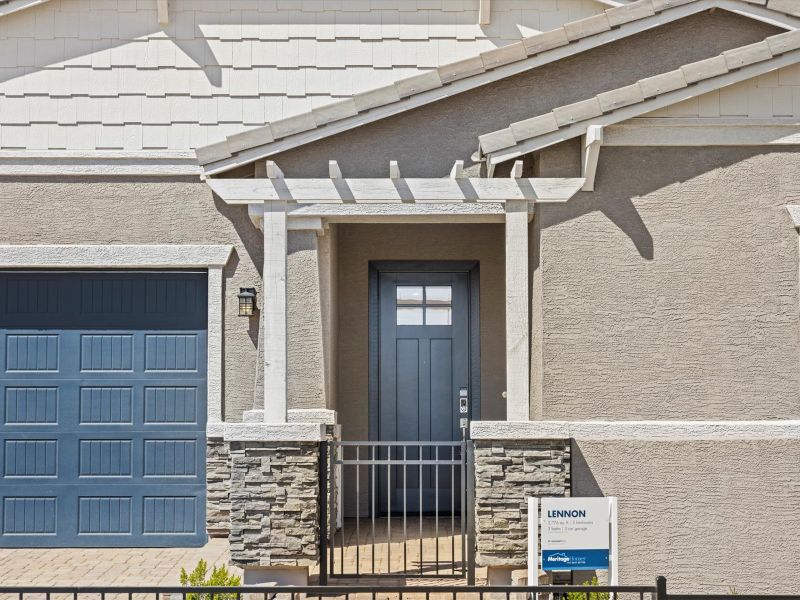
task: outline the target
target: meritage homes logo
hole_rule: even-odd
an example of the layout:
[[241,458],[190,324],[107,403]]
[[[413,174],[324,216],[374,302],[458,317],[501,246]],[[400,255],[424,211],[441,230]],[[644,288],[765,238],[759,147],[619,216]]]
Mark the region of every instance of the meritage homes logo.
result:
[[567,564],[571,562],[571,560],[566,554],[562,553],[556,553],[550,555],[546,557],[547,563],[563,563]]

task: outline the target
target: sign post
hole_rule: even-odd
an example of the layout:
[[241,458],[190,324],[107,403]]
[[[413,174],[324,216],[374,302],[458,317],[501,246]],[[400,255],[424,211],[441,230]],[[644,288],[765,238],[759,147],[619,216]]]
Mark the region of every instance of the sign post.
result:
[[[541,568],[545,571],[608,570],[610,586],[618,584],[617,498],[608,497],[604,498],[542,498],[540,511],[538,499],[528,498],[528,573],[529,581],[538,580],[538,559],[541,555]],[[539,529],[541,533],[541,554],[537,550]]]

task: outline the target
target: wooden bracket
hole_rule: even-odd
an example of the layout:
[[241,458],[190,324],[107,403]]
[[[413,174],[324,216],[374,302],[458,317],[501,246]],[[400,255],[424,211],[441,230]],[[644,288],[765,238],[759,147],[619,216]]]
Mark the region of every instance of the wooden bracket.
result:
[[268,160],[266,164],[267,172],[267,177],[270,179],[283,179],[284,175],[282,171],[274,161]]
[[583,136],[582,151],[582,169],[585,182],[582,188],[583,191],[594,191],[595,177],[598,164],[600,149],[603,143],[603,127],[598,125],[590,125],[587,129],[587,133]]

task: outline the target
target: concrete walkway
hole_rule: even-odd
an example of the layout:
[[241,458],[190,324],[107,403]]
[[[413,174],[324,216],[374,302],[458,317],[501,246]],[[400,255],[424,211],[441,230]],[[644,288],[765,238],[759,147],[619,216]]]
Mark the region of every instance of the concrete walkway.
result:
[[211,565],[228,564],[228,540],[224,538],[213,538],[202,548],[151,548],[33,549],[0,549],[0,577],[4,586],[164,586],[180,585],[179,576],[181,566],[190,572],[202,557]]

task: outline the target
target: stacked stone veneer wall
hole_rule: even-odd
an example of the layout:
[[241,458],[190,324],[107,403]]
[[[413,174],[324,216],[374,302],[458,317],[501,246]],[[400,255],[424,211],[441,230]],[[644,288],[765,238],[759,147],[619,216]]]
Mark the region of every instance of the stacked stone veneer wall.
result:
[[527,496],[569,496],[571,487],[570,440],[545,441],[533,440],[475,440],[475,525],[477,550],[476,561],[479,566],[522,566],[526,563],[527,547]]
[[316,564],[318,555],[318,537],[317,533],[319,502],[318,476],[319,444],[312,442],[230,442],[231,470],[230,551],[232,564],[239,566],[311,566]]
[[212,537],[228,537],[230,529],[230,486],[231,472],[229,443],[220,438],[209,438],[207,440],[207,460],[206,464],[207,480],[207,493],[206,514],[208,534]]
[[[228,537],[230,532],[230,522],[231,501],[230,497],[231,483],[231,466],[230,443],[225,441],[220,437],[207,437],[207,496],[206,511],[207,531],[210,537]],[[326,425],[326,438],[329,442],[338,438],[339,427],[335,425]],[[331,510],[331,515],[336,515],[338,507],[337,503],[338,495],[333,493],[334,505]],[[328,473],[330,473],[330,466],[331,454],[329,453]],[[335,486],[335,479],[329,478],[329,483]],[[326,494],[324,502],[329,502],[329,498]]]

